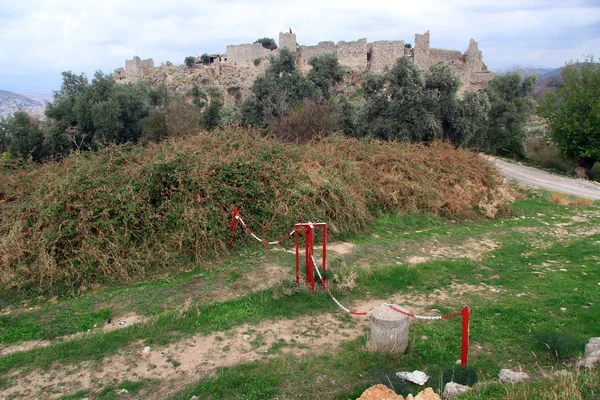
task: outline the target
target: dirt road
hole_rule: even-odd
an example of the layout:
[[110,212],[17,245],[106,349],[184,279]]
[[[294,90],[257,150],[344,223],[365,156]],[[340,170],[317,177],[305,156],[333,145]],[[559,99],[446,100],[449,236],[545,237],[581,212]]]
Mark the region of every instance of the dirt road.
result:
[[525,185],[549,190],[592,199],[600,200],[600,183],[562,176],[543,171],[538,169],[521,165],[521,164],[509,162],[490,156],[484,155],[483,157],[493,163],[501,174],[509,179],[513,179]]

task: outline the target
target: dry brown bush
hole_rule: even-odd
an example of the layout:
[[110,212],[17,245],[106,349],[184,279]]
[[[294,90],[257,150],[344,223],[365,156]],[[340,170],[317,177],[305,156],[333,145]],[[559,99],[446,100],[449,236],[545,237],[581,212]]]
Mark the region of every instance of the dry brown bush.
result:
[[565,206],[583,206],[585,207],[594,205],[594,201],[590,199],[578,197],[571,196],[561,193],[554,192],[549,195],[548,201],[557,204]]
[[[308,145],[287,144],[254,131],[232,127],[143,147],[128,145],[106,148],[94,154],[71,155],[61,163],[49,163],[19,171],[0,170],[0,290],[64,294],[94,283],[115,284],[132,282],[177,269],[184,269],[200,260],[228,252],[231,205],[238,206],[248,224],[262,237],[278,237],[297,222],[321,220],[327,222],[332,239],[343,235],[365,232],[380,213],[424,212],[452,217],[477,217],[486,212],[478,206],[483,201],[496,201],[496,175],[491,166],[476,154],[438,142],[425,145],[350,139],[336,136]],[[250,240],[240,232],[238,240]]]

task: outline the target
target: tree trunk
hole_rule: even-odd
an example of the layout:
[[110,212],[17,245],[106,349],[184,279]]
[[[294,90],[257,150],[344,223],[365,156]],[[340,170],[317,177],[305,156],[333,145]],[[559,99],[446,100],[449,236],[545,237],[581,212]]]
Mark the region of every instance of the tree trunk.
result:
[[595,158],[587,157],[579,159],[579,166],[585,169],[585,173],[587,178],[589,179],[590,177],[590,172],[597,160]]

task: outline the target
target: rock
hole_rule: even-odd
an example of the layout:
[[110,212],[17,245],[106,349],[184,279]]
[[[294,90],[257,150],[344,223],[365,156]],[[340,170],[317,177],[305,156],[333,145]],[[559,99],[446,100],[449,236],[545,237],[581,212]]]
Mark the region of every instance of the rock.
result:
[[576,176],[580,179],[589,180],[588,175],[587,177],[586,169],[582,167],[576,167],[574,171]]
[[362,393],[361,397],[356,400],[405,400],[403,396],[397,394],[392,390],[382,384],[377,385],[372,387],[366,390]]
[[526,373],[522,372],[517,372],[507,369],[502,369],[499,374],[499,378],[502,383],[506,382],[513,383],[519,383],[524,382],[529,380],[530,378]]
[[[371,315],[371,334],[368,348],[373,351],[378,351],[396,354],[401,354],[405,352],[408,346],[409,328],[409,317],[391,308],[392,305],[380,305],[372,310]],[[394,304],[393,307],[404,312],[408,311]]]
[[463,385],[455,383],[456,382],[449,382],[445,385],[444,389],[443,394],[444,399],[450,399],[460,395],[472,389],[468,386]]
[[145,347],[144,348],[142,352],[144,354],[149,354],[151,350],[151,347],[147,346]]
[[585,348],[584,358],[576,364],[577,369],[584,369],[582,368],[591,369],[595,369],[600,363],[600,337],[591,338]]
[[247,334],[243,336],[243,340],[245,341],[249,341],[251,338],[251,336]]
[[588,343],[585,347],[585,357],[587,357],[593,353],[597,351],[600,351],[600,337],[595,337],[597,338],[591,338]]
[[128,390],[126,389],[120,389],[115,392],[117,394],[127,394],[128,392]]
[[400,378],[422,386],[427,382],[429,378],[425,373],[421,371],[416,370],[412,372],[400,372],[396,373],[396,376]]
[[414,400],[441,400],[440,396],[434,392],[432,388],[426,388],[426,389],[418,394],[414,397]]
[[195,395],[194,395],[189,399],[192,400],[199,400],[199,397]]

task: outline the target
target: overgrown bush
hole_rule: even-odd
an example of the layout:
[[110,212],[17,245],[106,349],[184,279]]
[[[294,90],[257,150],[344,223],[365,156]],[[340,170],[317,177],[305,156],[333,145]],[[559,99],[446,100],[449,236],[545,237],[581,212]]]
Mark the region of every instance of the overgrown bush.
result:
[[[351,139],[334,136],[310,145],[288,145],[279,140],[263,136],[259,132],[228,128],[141,147],[130,144],[106,147],[95,153],[72,154],[61,163],[47,163],[20,171],[0,170],[0,191],[2,219],[0,224],[0,292],[15,292],[68,294],[89,283],[122,284],[140,280],[169,271],[188,268],[199,260],[228,252],[231,205],[238,206],[248,224],[262,237],[277,237],[299,221],[326,220],[332,239],[368,230],[375,216],[383,212],[426,212],[454,217],[480,215],[478,205],[484,199],[493,197],[496,176],[490,166],[475,154],[436,141],[428,146]],[[241,231],[238,240],[249,240]],[[174,117],[169,113],[168,125]]]
[[458,146],[466,146],[485,131],[489,106],[486,96],[478,93],[467,93],[461,100],[457,94],[460,82],[454,71],[448,66],[442,63],[435,64],[424,75],[411,59],[404,57],[398,60],[386,74],[367,74],[363,80],[364,103],[358,113],[355,132],[359,136],[364,136],[387,140],[406,140],[414,142],[425,142],[437,139],[446,139]]
[[255,41],[254,43],[259,43],[265,48],[270,50],[274,50],[278,47],[274,39],[267,37],[263,37],[265,38],[260,38]]
[[195,66],[195,60],[196,60],[194,56],[188,56],[184,58],[184,63],[187,67],[191,68]]
[[310,141],[324,138],[332,134],[337,127],[337,119],[335,109],[330,102],[310,100],[305,100],[303,103],[280,117],[273,119],[269,125],[269,130],[277,137],[286,142],[293,143],[305,143]]

